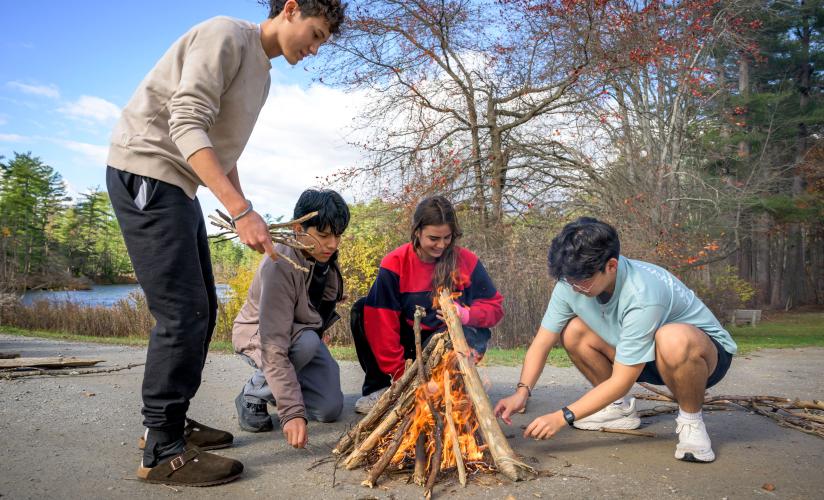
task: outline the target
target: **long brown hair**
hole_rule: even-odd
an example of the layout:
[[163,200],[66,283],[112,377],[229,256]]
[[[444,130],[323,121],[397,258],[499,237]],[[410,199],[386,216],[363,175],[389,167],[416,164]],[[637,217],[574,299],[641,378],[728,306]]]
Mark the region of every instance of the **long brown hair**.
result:
[[442,196],[434,196],[423,199],[417,206],[413,216],[411,230],[411,242],[416,252],[420,249],[420,242],[417,234],[424,226],[449,224],[452,234],[452,238],[449,245],[442,254],[435,262],[435,270],[432,281],[432,293],[436,294],[439,288],[453,289],[453,276],[456,269],[458,252],[456,250],[458,240],[462,235],[454,208],[448,199]]

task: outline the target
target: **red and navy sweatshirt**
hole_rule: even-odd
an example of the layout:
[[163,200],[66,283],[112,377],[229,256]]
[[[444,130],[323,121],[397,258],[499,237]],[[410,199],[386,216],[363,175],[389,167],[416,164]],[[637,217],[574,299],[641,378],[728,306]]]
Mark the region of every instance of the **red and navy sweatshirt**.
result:
[[[405,320],[411,329],[416,305],[425,307],[426,313],[421,322],[422,332],[442,330],[446,325],[436,317],[436,310],[433,306],[432,283],[435,263],[427,263],[421,260],[411,243],[406,243],[384,257],[375,282],[369,291],[364,308],[364,326],[366,337],[381,370],[395,379],[403,373],[405,367],[404,350],[400,338],[401,333],[400,322]],[[457,302],[469,308],[469,321],[466,326],[478,328],[490,328],[498,324],[503,317],[503,298],[497,290],[481,262],[473,252],[461,247],[457,247],[457,275],[453,279],[456,289],[452,292],[462,292]]]

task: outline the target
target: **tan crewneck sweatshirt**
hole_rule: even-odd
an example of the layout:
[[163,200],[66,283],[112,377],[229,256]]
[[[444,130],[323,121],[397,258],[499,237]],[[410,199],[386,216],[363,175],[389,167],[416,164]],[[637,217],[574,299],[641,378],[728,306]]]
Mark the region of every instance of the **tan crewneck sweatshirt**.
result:
[[233,168],[246,145],[269,91],[271,63],[262,46],[259,27],[246,21],[224,17],[216,17],[197,25],[175,42],[144,79],[124,109],[113,133],[107,162],[111,167],[171,183],[179,187],[191,198],[195,197],[197,187],[204,184],[186,161],[192,154],[205,147],[212,146],[226,174]]

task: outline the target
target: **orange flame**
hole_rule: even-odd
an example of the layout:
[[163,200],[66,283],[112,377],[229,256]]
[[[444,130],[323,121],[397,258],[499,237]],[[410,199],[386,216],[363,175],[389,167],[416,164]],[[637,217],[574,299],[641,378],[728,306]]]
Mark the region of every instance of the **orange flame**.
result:
[[[431,398],[436,410],[442,413],[445,411],[444,392],[444,383],[445,373],[449,371],[452,400],[452,412],[461,454],[467,464],[482,461],[486,445],[479,444],[476,436],[479,426],[471,401],[466,393],[462,378],[459,374],[458,361],[454,351],[450,351],[433,371],[429,382],[418,387],[412,425],[390,463],[401,467],[406,460],[415,461],[415,445],[419,434],[424,433],[427,437],[425,450],[429,461],[433,455],[435,450],[434,433],[434,419],[427,403],[427,397]],[[453,435],[445,424],[443,434],[441,471],[457,465],[452,443]]]
[[[432,309],[440,309],[439,297],[446,289],[443,287],[438,287],[437,292],[433,298]],[[450,292],[450,298],[455,302],[462,294],[462,292]]]

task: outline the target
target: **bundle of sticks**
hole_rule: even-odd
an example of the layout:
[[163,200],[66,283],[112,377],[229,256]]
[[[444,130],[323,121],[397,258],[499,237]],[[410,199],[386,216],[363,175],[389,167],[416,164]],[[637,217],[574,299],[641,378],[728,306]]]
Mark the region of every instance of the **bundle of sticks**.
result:
[[[300,250],[312,250],[315,246],[302,244],[297,238],[299,236],[309,236],[304,232],[297,232],[292,229],[295,224],[300,224],[316,216],[318,212],[314,211],[299,218],[285,222],[274,223],[267,226],[273,242],[278,243]],[[216,210],[217,215],[210,214],[208,217],[213,225],[223,230],[223,232],[209,236],[219,242],[229,241],[238,237],[235,226],[232,221],[231,217],[219,210]],[[310,271],[281,253],[276,251],[279,258],[282,258],[296,268],[304,272]]]
[[[468,439],[477,430],[484,444],[479,448],[492,459],[489,470],[497,470],[514,482],[536,476],[534,469],[517,459],[498,424],[474,363],[474,358],[466,340],[449,291],[442,291],[438,297],[439,306],[444,315],[447,331],[433,335],[426,347],[421,348],[420,325],[423,309],[416,310],[414,325],[417,358],[407,365],[405,372],[382,394],[373,408],[340,439],[333,451],[348,470],[371,463],[365,486],[373,487],[391,464],[404,464],[404,446],[414,442],[414,470],[410,478],[424,487],[428,499],[444,462],[454,463],[461,484],[466,485]],[[455,419],[453,415],[470,407],[477,427],[468,429]],[[430,432],[422,432],[421,415],[427,418]],[[460,389],[458,396],[452,391]],[[476,457],[469,457],[476,464]]]
[[[824,401],[815,399],[811,400],[790,399],[784,397],[763,395],[758,396],[720,395],[718,396],[706,396],[703,405],[705,410],[718,411],[741,409],[748,410],[776,421],[780,425],[824,438]],[[640,385],[653,393],[638,393],[633,395],[639,399],[675,403],[673,396],[665,391],[656,388],[648,384],[642,383]],[[656,414],[677,412],[677,405],[667,405],[646,411],[642,416],[650,416]]]

